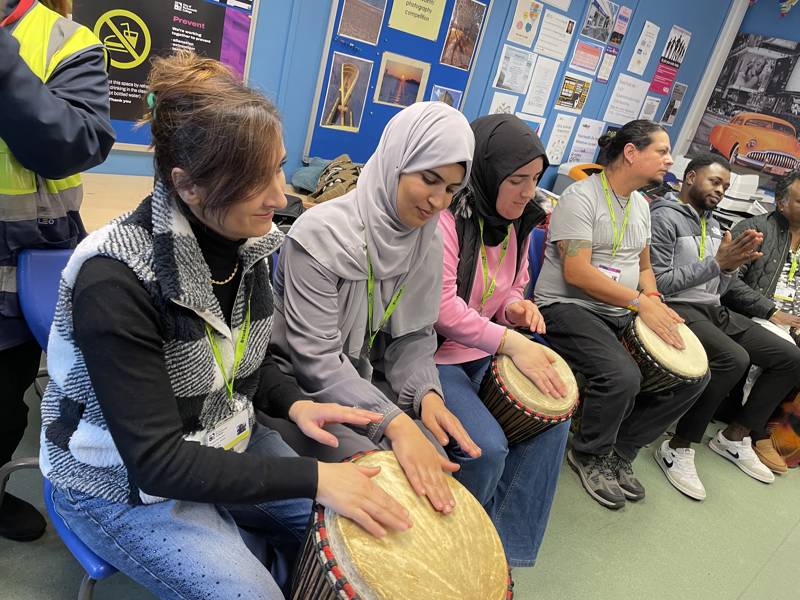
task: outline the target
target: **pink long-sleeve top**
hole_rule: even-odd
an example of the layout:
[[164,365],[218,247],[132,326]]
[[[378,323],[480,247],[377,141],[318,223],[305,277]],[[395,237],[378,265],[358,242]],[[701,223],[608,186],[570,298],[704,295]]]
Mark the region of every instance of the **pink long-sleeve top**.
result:
[[438,225],[443,237],[444,251],[444,263],[443,284],[439,317],[435,327],[438,333],[447,339],[434,356],[436,364],[460,364],[495,354],[508,322],[505,317],[506,307],[510,304],[524,299],[524,292],[529,280],[528,257],[528,239],[523,246],[519,270],[515,272],[517,260],[517,244],[515,230],[511,230],[507,252],[501,268],[497,271],[502,245],[486,248],[489,280],[496,275],[496,284],[494,292],[481,311],[480,305],[484,287],[482,261],[478,255],[475,276],[468,303],[457,295],[456,279],[460,253],[454,215],[448,209],[440,214]]

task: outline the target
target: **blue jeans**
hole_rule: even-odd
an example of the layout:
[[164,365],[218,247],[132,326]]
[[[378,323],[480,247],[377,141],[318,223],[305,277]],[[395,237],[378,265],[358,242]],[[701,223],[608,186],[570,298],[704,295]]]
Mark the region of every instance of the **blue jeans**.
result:
[[[284,599],[283,592],[270,573],[246,547],[237,528],[237,522],[258,530],[278,553],[293,560],[303,545],[312,505],[310,499],[293,499],[267,502],[256,505],[219,505],[173,500],[138,506],[113,502],[74,491],[54,488],[53,499],[56,510],[70,528],[91,550],[160,598],[192,600],[226,598],[269,600]],[[276,432],[256,423],[247,452],[270,456],[296,456]]]
[[452,442],[446,449],[451,459],[462,467],[454,475],[485,507],[501,538],[509,565],[513,567],[528,567],[533,565],[543,538],[556,488],[569,430],[569,421],[560,424],[532,438],[509,447],[504,432],[478,396],[479,386],[492,358],[485,358],[457,365],[439,365],[438,369],[447,407],[461,422],[469,434],[482,450],[480,458],[471,458]]

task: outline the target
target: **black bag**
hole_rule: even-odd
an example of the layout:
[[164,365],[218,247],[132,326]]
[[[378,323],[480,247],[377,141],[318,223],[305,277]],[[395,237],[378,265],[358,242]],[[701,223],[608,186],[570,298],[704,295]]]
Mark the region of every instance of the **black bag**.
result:
[[304,207],[301,198],[290,194],[286,194],[287,204],[285,208],[275,211],[273,220],[280,230],[286,234],[294,222],[304,211]]

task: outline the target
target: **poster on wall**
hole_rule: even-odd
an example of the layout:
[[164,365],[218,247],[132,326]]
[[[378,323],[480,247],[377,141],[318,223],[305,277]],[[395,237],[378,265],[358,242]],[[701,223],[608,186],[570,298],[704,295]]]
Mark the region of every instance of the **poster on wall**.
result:
[[601,83],[607,83],[610,79],[611,74],[618,55],[619,50],[612,46],[606,46],[603,58],[597,72],[597,81]]
[[463,70],[469,70],[481,31],[486,10],[486,4],[475,0],[456,0],[455,6],[452,13],[440,59],[440,63]]
[[521,112],[517,112],[516,116],[527,124],[537,135],[541,137],[546,121],[543,117],[536,116],[528,114]]
[[340,22],[337,35],[374,45],[377,43],[379,37],[387,0],[344,0]]
[[435,84],[432,87],[430,98],[431,101],[438,101],[443,102],[458,109],[460,105],[463,94],[463,90],[458,90]]
[[447,0],[394,0],[388,22],[389,27],[420,37],[431,40],[437,40]]
[[581,35],[595,40],[603,44],[608,43],[615,25],[620,6],[609,0],[591,0],[589,6],[584,24],[580,33]]
[[685,57],[692,34],[687,30],[673,25],[664,47],[651,83],[650,91],[662,95],[668,95],[677,77],[678,70]]
[[559,93],[555,102],[555,108],[562,111],[574,113],[578,113],[582,112],[587,100],[592,83],[592,79],[575,73],[567,72],[564,76]]
[[617,80],[606,109],[604,120],[610,123],[621,125],[638,118],[648,90],[648,85],[646,81],[621,73]]
[[336,52],[333,59],[328,80],[328,86],[320,122],[320,126],[357,133],[359,130],[367,95],[373,62],[356,57]]
[[422,100],[425,91],[430,70],[430,64],[421,61],[389,52],[383,52],[373,102],[403,108]]
[[660,119],[660,123],[667,126],[671,126],[674,124],[676,116],[685,96],[688,86],[684,84],[676,82],[672,90],[672,92]]
[[643,75],[652,54],[661,27],[649,21],[645,21],[642,31],[636,45],[627,70],[638,75]]
[[495,92],[491,102],[488,114],[515,114],[518,100],[517,96],[500,92]]
[[578,39],[574,49],[572,58],[569,64],[569,68],[582,72],[594,75],[598,69],[604,49],[602,46]]
[[800,43],[794,40],[740,33],[736,37],[716,84],[690,147],[690,153],[711,149],[729,159],[737,173],[760,173],[769,176],[781,176],[800,167],[800,143],[798,136],[800,125]]
[[540,34],[534,49],[536,53],[541,54],[562,61],[566,58],[567,54],[575,28],[576,22],[566,16],[551,10],[546,10],[542,21]]
[[561,163],[564,155],[575,124],[577,119],[576,115],[557,114],[546,148],[546,154],[551,164],[556,165]]
[[622,42],[627,31],[631,18],[633,12],[631,8],[626,6],[621,6],[611,35],[609,40],[609,44],[618,48],[622,45]]
[[252,3],[215,3],[199,0],[166,3],[156,0],[73,0],[73,19],[93,30],[108,51],[109,63],[108,69],[111,113],[112,120],[129,122],[120,126],[128,129],[117,131],[118,142],[148,145],[150,136],[145,130],[135,135],[130,133],[134,123],[142,116],[146,82],[150,68],[150,58],[180,49],[188,49],[226,63],[240,78],[244,78],[252,21]]
[[494,87],[521,94],[527,91],[537,57],[536,54],[508,45],[504,45],[503,51],[493,83]]
[[547,105],[560,65],[558,61],[543,56],[539,56],[536,63],[530,85],[525,98],[523,108],[523,112],[535,115],[542,115],[546,109]]
[[536,36],[543,7],[541,3],[534,0],[517,0],[515,12],[507,37],[507,41],[519,44],[524,46],[530,48]]
[[573,143],[566,162],[592,163],[599,149],[597,143],[598,139],[602,135],[605,124],[603,121],[587,118],[582,118],[578,125]]
[[647,96],[643,104],[639,115],[639,119],[642,119],[654,121],[656,114],[658,108],[660,104],[660,99],[656,97],[652,96]]

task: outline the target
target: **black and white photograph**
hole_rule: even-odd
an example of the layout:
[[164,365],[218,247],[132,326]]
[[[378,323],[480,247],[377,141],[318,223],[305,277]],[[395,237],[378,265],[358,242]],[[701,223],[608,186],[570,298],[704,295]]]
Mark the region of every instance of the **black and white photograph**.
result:
[[730,160],[736,172],[782,176],[800,167],[800,142],[798,136],[800,125],[800,42],[773,37],[750,34],[738,34],[715,86],[690,148],[690,152],[713,151],[721,154]]
[[678,26],[673,26],[661,55],[660,61],[677,68],[681,65],[688,49],[689,43],[691,39],[691,32]]
[[613,31],[619,9],[619,5],[608,0],[591,0],[583,27],[581,30],[580,35],[593,39],[604,44],[608,42]]

